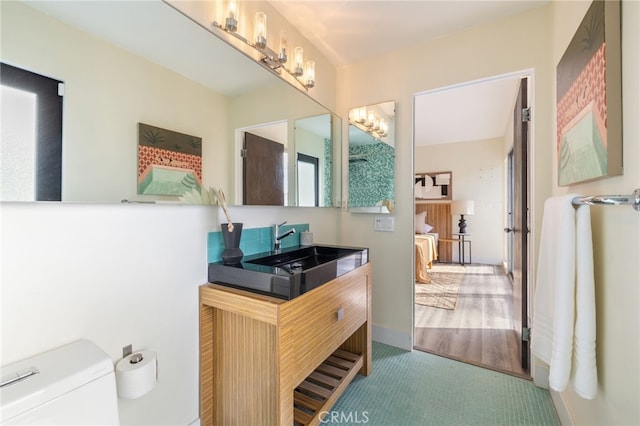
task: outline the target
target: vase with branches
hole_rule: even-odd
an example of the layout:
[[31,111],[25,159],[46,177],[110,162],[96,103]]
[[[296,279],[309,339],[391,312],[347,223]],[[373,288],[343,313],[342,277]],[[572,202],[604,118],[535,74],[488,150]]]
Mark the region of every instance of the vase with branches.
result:
[[222,259],[225,264],[236,264],[240,262],[243,257],[243,252],[239,247],[242,231],[243,224],[232,221],[228,208],[225,195],[221,188],[211,188],[207,189],[199,188],[192,188],[184,193],[182,197],[182,201],[190,203],[201,204],[209,204],[213,205],[218,204],[221,208],[228,223],[221,224],[222,235],[225,248],[222,254]]

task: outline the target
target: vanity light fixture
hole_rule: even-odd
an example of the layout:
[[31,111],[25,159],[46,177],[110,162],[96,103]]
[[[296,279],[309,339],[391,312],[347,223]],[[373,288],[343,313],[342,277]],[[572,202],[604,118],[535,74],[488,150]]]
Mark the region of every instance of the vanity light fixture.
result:
[[253,43],[238,33],[238,0],[229,0],[227,7],[227,14],[224,27],[216,21],[212,22],[213,33],[226,42],[249,57],[260,63],[289,83],[299,86],[305,90],[309,90],[315,86],[315,62],[311,60],[304,64],[303,48],[299,46],[295,47],[293,53],[293,59],[290,69],[284,66],[288,62],[287,47],[287,36],[285,31],[281,31],[277,53],[267,45],[267,15],[262,12],[257,12],[254,18]]

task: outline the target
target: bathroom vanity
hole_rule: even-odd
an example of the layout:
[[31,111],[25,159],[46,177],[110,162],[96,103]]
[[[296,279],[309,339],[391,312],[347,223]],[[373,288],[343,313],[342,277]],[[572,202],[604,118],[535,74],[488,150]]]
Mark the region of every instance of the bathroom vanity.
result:
[[368,375],[371,369],[371,264],[367,263],[290,300],[212,283],[200,286],[200,418],[203,425],[231,424],[240,425],[265,425],[320,424],[322,413],[329,410],[357,373]]

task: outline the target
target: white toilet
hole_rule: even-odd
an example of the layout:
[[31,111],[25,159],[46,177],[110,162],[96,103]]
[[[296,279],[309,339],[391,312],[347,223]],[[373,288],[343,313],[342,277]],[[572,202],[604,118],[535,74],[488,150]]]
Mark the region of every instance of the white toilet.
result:
[[112,361],[108,355],[93,343],[87,340],[81,340],[2,368],[2,386],[0,390],[1,411],[0,424],[7,425],[119,425],[118,404],[114,367]]

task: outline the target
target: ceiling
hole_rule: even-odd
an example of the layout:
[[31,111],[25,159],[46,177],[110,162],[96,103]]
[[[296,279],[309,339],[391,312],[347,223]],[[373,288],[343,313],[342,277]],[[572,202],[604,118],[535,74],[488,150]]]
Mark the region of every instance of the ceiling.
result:
[[[424,0],[403,1],[363,0],[268,0],[271,4],[336,66],[342,66],[360,62],[385,53],[466,30],[547,4],[548,0],[512,0],[506,1],[470,0],[450,0],[446,1]],[[491,78],[487,80],[480,82],[462,82],[454,87],[441,89],[418,95],[415,100],[415,120],[414,137],[416,146],[479,140],[503,137],[507,128],[507,122],[511,119],[519,75],[506,78]],[[464,125],[459,125],[464,118]]]
[[512,119],[520,75],[513,76],[494,78],[478,82],[470,82],[452,87],[439,89],[414,96],[415,107],[414,138],[416,146],[421,146],[473,141],[479,141],[504,137],[508,126],[508,121]]
[[336,66],[346,65],[365,60],[378,55],[462,31],[546,4],[548,0],[347,0],[268,0],[273,6]]

